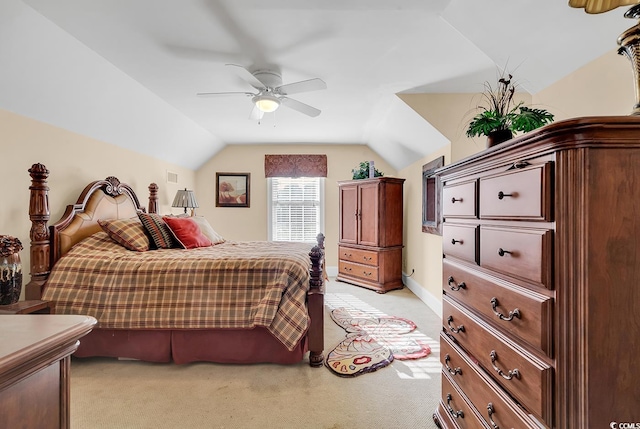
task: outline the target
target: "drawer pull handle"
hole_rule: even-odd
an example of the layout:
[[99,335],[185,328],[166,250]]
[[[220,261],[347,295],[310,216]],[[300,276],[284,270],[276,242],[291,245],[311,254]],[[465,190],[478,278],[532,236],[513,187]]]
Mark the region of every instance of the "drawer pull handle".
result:
[[501,320],[510,321],[515,317],[519,319],[521,318],[521,314],[519,309],[515,308],[514,310],[509,312],[508,316],[504,316],[501,312],[497,311],[498,301],[497,297],[493,297],[490,301],[491,303],[492,309],[495,315],[499,317]]
[[463,198],[456,199],[455,197],[452,197],[451,202],[454,203],[458,201],[458,202],[462,202],[463,200]]
[[454,244],[459,243],[463,244],[463,240],[458,240],[452,239],[451,242],[452,245],[456,245]]
[[488,403],[487,408],[489,420],[491,423],[494,429],[499,429],[499,426],[493,421],[492,416],[495,412],[492,402]]
[[366,276],[371,276],[372,274],[372,272],[369,272],[363,271],[363,274]]
[[525,168],[526,167],[532,164],[526,161],[517,161],[512,164],[512,165],[508,170]]
[[451,275],[448,279],[448,284],[451,290],[453,291],[457,291],[461,289],[466,289],[466,285],[465,282],[460,282],[462,283],[455,285],[457,286],[452,286],[452,282],[453,283],[455,284],[455,281],[453,277]]
[[498,250],[498,254],[501,258],[502,257],[506,254],[513,254],[513,252],[505,250],[501,248],[499,248]]
[[447,393],[447,407],[450,414],[455,418],[464,418],[464,414],[463,410],[453,411],[455,410],[451,407],[450,403],[452,400],[452,395],[449,393]]
[[347,271],[351,272],[352,270],[352,268],[348,267],[347,268],[345,265],[344,270]]
[[515,195],[513,194],[506,194],[502,191],[499,191],[498,194],[498,199],[502,200],[505,197],[510,197]]
[[446,354],[445,357],[445,368],[446,366],[448,372],[453,376],[454,376],[458,374],[462,375],[462,371],[460,367],[457,367],[452,369],[448,364],[449,360],[450,362],[450,358],[449,354]]
[[454,333],[465,332],[464,324],[457,327],[451,325],[451,322],[453,322],[453,316],[450,315],[447,320],[447,325],[448,325],[450,330]]
[[351,258],[352,256],[352,254],[350,254],[344,253],[344,256],[347,257]]
[[520,374],[518,369],[515,369],[511,370],[506,374],[499,368],[495,365],[495,363],[498,359],[497,354],[495,350],[492,350],[490,354],[491,362],[492,365],[494,369],[500,375],[504,378],[508,380],[510,380],[514,377],[516,378],[520,378]]
[[372,259],[372,257],[369,257],[363,256],[363,259],[366,261],[371,261]]

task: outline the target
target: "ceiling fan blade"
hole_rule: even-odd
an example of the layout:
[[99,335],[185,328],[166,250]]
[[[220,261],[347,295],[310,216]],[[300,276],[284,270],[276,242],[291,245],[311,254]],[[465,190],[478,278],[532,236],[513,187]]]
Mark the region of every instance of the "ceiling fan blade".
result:
[[233,64],[226,64],[227,66],[231,66],[235,67],[237,72],[240,77],[248,83],[255,88],[260,90],[265,89],[266,85],[265,85],[259,80],[248,70],[244,67],[239,65]]
[[237,95],[239,94],[249,96],[254,96],[258,94],[256,94],[248,92],[205,92],[201,93],[197,93],[198,96],[218,96],[233,95]]
[[290,98],[284,97],[280,97],[279,99],[282,105],[286,106],[301,113],[305,114],[311,117],[317,117],[321,112],[320,110],[306,104]]
[[198,96],[219,96],[232,95],[236,95],[241,94],[239,95],[253,96],[258,95],[253,93],[247,92],[204,92],[202,93],[197,93]]
[[307,80],[286,84],[275,88],[275,92],[279,94],[287,95],[304,92],[327,89],[326,83],[322,80],[318,78],[314,78]]

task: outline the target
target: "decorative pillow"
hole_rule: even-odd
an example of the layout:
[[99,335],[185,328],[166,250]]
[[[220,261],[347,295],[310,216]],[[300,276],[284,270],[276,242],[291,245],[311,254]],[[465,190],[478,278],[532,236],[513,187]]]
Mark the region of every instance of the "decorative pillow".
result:
[[157,248],[170,248],[175,247],[175,241],[173,237],[173,233],[163,219],[161,215],[155,214],[139,213],[138,216],[144,227],[151,237],[154,243]]
[[213,245],[224,243],[225,239],[214,230],[204,216],[195,216],[191,217],[198,225],[203,235],[210,239]]
[[196,222],[190,218],[180,218],[164,216],[163,219],[167,224],[174,234],[177,240],[187,249],[211,246],[212,244],[211,240],[208,238],[201,232],[200,228]]
[[127,219],[98,220],[98,223],[101,227],[109,236],[114,241],[128,249],[141,252],[146,251],[150,249],[150,242],[145,230],[139,218],[131,218]]

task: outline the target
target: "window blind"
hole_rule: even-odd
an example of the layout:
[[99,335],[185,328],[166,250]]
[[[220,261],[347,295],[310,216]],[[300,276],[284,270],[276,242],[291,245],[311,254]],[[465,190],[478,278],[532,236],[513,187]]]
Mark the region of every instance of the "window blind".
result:
[[270,239],[276,241],[292,241],[315,242],[317,235],[323,227],[323,216],[324,212],[323,201],[323,189],[324,179],[316,177],[301,177],[297,178],[285,177],[270,177],[269,182],[269,211],[270,217],[269,221]]

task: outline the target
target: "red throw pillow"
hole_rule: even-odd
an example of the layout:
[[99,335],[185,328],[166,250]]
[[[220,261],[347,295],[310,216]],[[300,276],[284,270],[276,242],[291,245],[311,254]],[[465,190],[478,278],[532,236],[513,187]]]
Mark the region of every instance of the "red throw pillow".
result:
[[163,219],[172,231],[177,239],[181,242],[184,248],[189,249],[200,247],[207,247],[212,245],[211,240],[204,235],[195,221],[189,218],[181,218],[164,216]]

